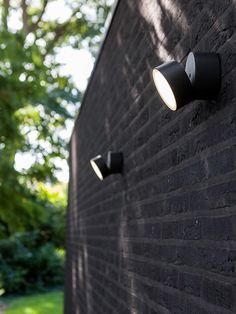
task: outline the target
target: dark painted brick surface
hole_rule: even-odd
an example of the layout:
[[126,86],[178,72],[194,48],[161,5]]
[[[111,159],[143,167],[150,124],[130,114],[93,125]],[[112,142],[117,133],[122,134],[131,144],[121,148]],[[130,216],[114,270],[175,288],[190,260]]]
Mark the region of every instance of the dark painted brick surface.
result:
[[[65,314],[152,314],[156,313],[167,314],[228,314],[236,313],[236,96],[236,2],[232,0],[120,0],[98,62],[87,90],[79,116],[75,123],[70,145],[70,168],[69,201],[67,216],[67,252],[65,276]],[[188,51],[212,51],[220,53],[222,61],[222,87],[217,101],[195,101],[173,113],[163,105],[151,79],[151,68],[172,59],[185,63]],[[97,179],[88,161],[98,154],[106,154],[108,150],[122,151],[124,155],[124,175],[114,175],[101,182]]]

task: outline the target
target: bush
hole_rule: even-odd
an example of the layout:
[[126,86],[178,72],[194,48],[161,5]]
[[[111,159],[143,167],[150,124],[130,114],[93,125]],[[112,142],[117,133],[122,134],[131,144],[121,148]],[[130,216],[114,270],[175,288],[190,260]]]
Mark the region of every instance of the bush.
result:
[[45,243],[43,236],[38,232],[30,232],[32,233],[17,234],[8,239],[0,240],[0,289],[4,289],[7,294],[12,293],[27,293],[37,291],[44,291],[53,286],[57,286],[63,284],[63,272],[64,258],[63,254],[59,253],[53,243]]

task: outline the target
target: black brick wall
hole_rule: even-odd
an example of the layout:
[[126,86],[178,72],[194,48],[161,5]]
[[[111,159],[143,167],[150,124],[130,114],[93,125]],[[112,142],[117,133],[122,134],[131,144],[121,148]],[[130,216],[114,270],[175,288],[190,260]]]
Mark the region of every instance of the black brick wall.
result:
[[[65,309],[65,314],[127,314],[181,313],[192,314],[223,314],[236,313],[236,98],[236,0],[120,0],[118,5],[101,54],[84,99],[80,114],[76,122],[71,141],[69,205],[67,219],[67,251]],[[195,101],[176,112],[169,111],[162,103],[154,87],[150,74],[153,67],[171,59],[184,62],[189,51],[212,51],[221,53],[223,76],[221,92],[216,102],[206,101]],[[109,150],[122,151],[124,155],[124,174],[111,176],[102,182],[98,180],[89,164],[89,159],[99,154],[105,154]]]

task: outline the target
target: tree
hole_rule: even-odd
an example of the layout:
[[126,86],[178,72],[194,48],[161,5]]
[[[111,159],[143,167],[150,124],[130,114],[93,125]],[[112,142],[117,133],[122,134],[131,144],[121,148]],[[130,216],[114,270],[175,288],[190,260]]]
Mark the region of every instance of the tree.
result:
[[[83,0],[77,1],[65,0],[66,5],[71,14],[67,19],[51,20],[45,17],[48,5],[54,1],[47,0],[31,1],[23,0],[1,0],[0,62],[0,157],[0,235],[9,235],[15,231],[33,230],[42,224],[46,224],[52,211],[55,207],[46,194],[42,194],[42,189],[38,186],[47,182],[56,183],[55,172],[57,168],[53,160],[67,158],[67,145],[60,135],[60,131],[64,128],[67,120],[75,117],[68,109],[71,104],[78,109],[81,99],[81,93],[73,84],[70,78],[60,75],[59,66],[54,59],[58,48],[69,45],[75,48],[88,47],[94,54],[99,44],[105,19],[109,11],[109,3],[105,0]],[[17,152],[30,152],[34,154],[36,160],[29,169],[19,172],[14,167]],[[21,21],[17,26],[17,30],[11,27],[13,12],[21,12]]]

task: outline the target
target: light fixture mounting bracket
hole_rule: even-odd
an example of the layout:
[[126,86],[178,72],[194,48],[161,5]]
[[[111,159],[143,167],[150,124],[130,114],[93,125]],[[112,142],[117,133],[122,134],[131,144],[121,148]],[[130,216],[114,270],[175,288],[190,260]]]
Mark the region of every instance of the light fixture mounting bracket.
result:
[[220,57],[218,53],[210,52],[192,52],[188,55],[186,63],[185,70],[192,85],[196,100],[197,99],[216,99],[220,90],[221,82],[221,64]]
[[107,155],[107,165],[110,170],[112,174],[122,173],[123,161],[123,154],[120,152],[113,152],[109,151]]

